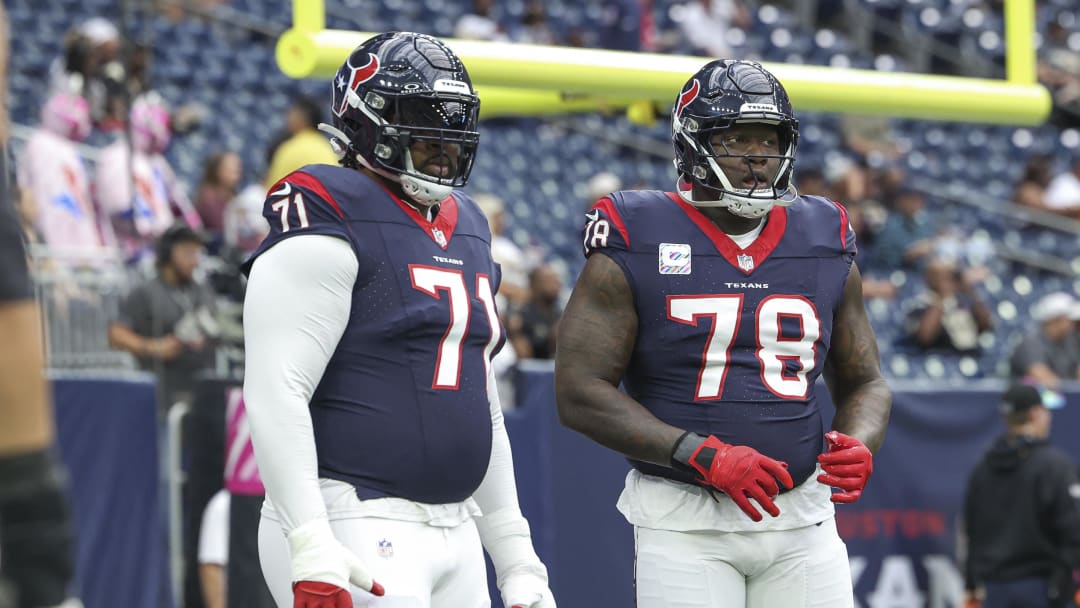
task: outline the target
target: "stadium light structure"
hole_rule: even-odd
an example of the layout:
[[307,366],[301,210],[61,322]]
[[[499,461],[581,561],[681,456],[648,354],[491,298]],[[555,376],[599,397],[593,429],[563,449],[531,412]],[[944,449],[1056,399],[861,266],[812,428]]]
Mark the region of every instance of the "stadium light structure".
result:
[[[1005,4],[1006,26],[1006,80],[769,63],[765,64],[783,83],[798,110],[851,113],[946,121],[1014,125],[1037,125],[1045,121],[1052,107],[1048,90],[1037,82],[1034,42],[1035,0],[1007,0]],[[706,59],[698,57],[451,39],[444,40],[465,62],[481,99],[483,116],[540,115],[627,108],[639,118],[652,103],[670,104],[689,75],[697,71]],[[293,78],[331,78],[349,52],[374,33],[326,29],[323,0],[293,0],[293,27],[282,34],[277,44],[276,57],[282,72]]]

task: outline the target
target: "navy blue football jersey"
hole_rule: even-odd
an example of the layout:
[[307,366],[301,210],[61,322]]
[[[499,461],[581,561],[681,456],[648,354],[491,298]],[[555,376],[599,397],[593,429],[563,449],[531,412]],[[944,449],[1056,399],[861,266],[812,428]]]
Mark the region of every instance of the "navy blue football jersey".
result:
[[[605,254],[621,267],[630,286],[639,321],[637,339],[623,382],[626,391],[662,421],[704,435],[714,435],[728,443],[751,446],[767,456],[786,462],[797,485],[810,476],[822,447],[822,420],[812,389],[824,366],[836,314],[855,253],[855,239],[842,206],[819,197],[801,197],[789,207],[774,207],[757,239],[744,251],[700,211],[675,194],[657,191],[627,191],[599,200],[590,213],[584,235],[585,254]],[[669,468],[631,461],[641,472],[691,482],[692,476]]]
[[320,476],[353,483],[362,499],[391,496],[432,504],[462,501],[474,492],[485,475],[490,457],[492,429],[486,383],[490,360],[504,339],[493,296],[499,286],[500,272],[490,253],[490,228],[475,202],[459,192],[446,199],[431,222],[375,181],[356,170],[327,165],[310,165],[290,174],[271,188],[263,210],[272,230],[248,263],[283,239],[302,234],[330,235],[350,242],[359,262],[348,325],[310,402]]

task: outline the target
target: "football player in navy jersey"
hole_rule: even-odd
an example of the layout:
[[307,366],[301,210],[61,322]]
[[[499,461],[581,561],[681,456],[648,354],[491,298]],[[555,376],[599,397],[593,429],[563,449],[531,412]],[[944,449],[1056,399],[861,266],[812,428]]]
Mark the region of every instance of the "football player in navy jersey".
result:
[[475,201],[454,189],[466,184],[477,146],[478,97],[459,58],[439,40],[421,34],[390,33],[371,38],[352,52],[333,81],[333,125],[320,125],[341,157],[341,166],[309,165],[287,176],[270,188],[263,212],[272,230],[247,264],[249,276],[244,309],[246,372],[244,391],[256,457],[268,493],[259,533],[261,568],[278,605],[311,608],[365,606],[448,608],[489,606],[483,549],[491,555],[505,606],[554,608],[546,571],[532,547],[530,531],[518,505],[510,448],[489,361],[505,340],[494,303],[501,272],[490,256],[490,229]]
[[[880,373],[876,340],[863,309],[860,274],[854,263],[855,238],[843,206],[819,197],[798,195],[791,182],[799,129],[785,90],[772,74],[753,62],[720,60],[707,64],[689,80],[676,100],[672,115],[677,191],[617,192],[599,200],[589,214],[584,236],[586,263],[560,323],[555,382],[561,422],[629,458],[633,467],[617,506],[636,530],[636,604],[641,608],[680,606],[778,608],[841,608],[854,605],[846,547],[837,534],[832,503],[857,501],[872,471],[872,454],[883,442],[892,396]],[[837,407],[831,430],[825,434],[813,387],[822,371]]]

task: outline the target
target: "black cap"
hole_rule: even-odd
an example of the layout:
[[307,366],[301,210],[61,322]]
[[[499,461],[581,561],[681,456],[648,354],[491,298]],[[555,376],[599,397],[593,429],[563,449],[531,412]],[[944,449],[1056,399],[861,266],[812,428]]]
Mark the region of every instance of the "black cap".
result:
[[181,223],[177,223],[167,229],[157,240],[155,250],[156,264],[160,267],[170,260],[172,253],[173,247],[179,243],[192,242],[206,246],[206,240],[195,230],[186,224]]
[[159,238],[162,240],[166,240],[173,244],[184,242],[195,242],[201,244],[205,244],[205,240],[201,234],[186,224],[177,223],[167,229]]
[[1014,384],[1003,394],[1000,408],[1001,412],[1006,415],[1023,412],[1028,410],[1035,406],[1039,406],[1043,405],[1041,396],[1039,391],[1036,387],[1025,384]]

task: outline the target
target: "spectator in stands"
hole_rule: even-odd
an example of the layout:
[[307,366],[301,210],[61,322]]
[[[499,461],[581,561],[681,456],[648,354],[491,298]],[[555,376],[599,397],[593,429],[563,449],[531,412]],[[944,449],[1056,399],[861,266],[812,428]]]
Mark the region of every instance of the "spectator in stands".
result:
[[864,159],[850,152],[833,155],[826,160],[825,169],[826,180],[832,185],[831,190],[837,201],[842,201],[846,206],[866,200],[869,196],[873,184],[871,172]]
[[615,174],[607,171],[603,171],[592,176],[585,184],[585,203],[584,207],[585,211],[591,210],[596,201],[602,198],[622,189],[622,180]]
[[[511,314],[525,304],[529,297],[528,274],[528,263],[526,253],[506,235],[506,214],[503,201],[493,194],[479,193],[473,197],[487,218],[492,232],[491,250],[493,260],[500,265],[502,273],[501,283],[495,296],[500,319],[506,324]],[[504,347],[493,357],[492,368],[496,377],[500,395],[505,396],[501,403],[504,410],[514,408],[513,372],[518,361],[515,350],[510,347]]]
[[951,261],[940,259],[933,259],[927,263],[924,273],[926,288],[911,304],[907,316],[908,334],[919,347],[928,350],[944,350],[962,352],[975,351],[978,347],[978,338],[981,333],[991,330],[993,323],[991,314],[985,303],[980,300],[969,281],[965,280],[960,268]]
[[1030,157],[1025,165],[1024,173],[1014,192],[1014,202],[1019,205],[1043,211],[1049,210],[1045,203],[1045,192],[1051,180],[1051,174],[1052,158],[1043,154],[1039,154]]
[[548,22],[543,0],[529,0],[520,26],[511,32],[513,41],[526,44],[545,45],[554,45],[558,43],[556,36]]
[[751,14],[747,9],[742,0],[695,0],[682,5],[677,20],[685,38],[696,54],[714,58],[722,58],[731,56],[731,50],[727,43],[727,32],[733,28],[748,30],[753,22]]
[[795,184],[800,194],[809,195],[820,196],[834,200],[831,187],[825,177],[824,173],[816,167],[797,168],[796,175],[796,180]]
[[1010,358],[1011,376],[1015,378],[1027,378],[1054,389],[1064,380],[1080,380],[1080,344],[1074,322],[1080,315],[1080,304],[1069,293],[1057,292],[1043,297],[1032,310],[1032,317],[1038,324],[1037,328],[1024,336],[1016,346]]
[[226,206],[224,221],[224,242],[227,247],[234,248],[246,253],[253,253],[269,231],[268,225],[262,214],[267,190],[263,187],[262,179],[243,188]]
[[925,200],[922,192],[909,188],[902,188],[896,198],[895,203],[875,241],[875,265],[880,269],[916,269],[921,267],[925,258],[933,251],[933,227],[924,213]]
[[1051,410],[1065,405],[1062,395],[1023,384],[1014,384],[1004,393],[1000,407],[1005,420],[1006,431],[982,458],[969,478],[963,510],[964,528],[968,547],[964,568],[965,608],[1048,607],[1067,607],[1073,598],[1073,571],[1080,572],[1080,482],[1076,466],[1065,452],[1049,444]]
[[554,359],[557,326],[562,314],[562,307],[560,302],[562,290],[562,281],[559,274],[551,264],[543,264],[533,269],[529,276],[530,284],[530,294],[529,301],[510,317],[507,327],[508,337],[519,359]]
[[87,137],[91,128],[89,107],[85,99],[74,94],[61,92],[52,95],[42,108],[40,125],[30,136],[18,161],[17,180],[21,193],[20,210],[25,224],[40,241],[51,249],[82,250],[83,255],[106,244],[91,197],[88,175],[76,144]]
[[111,223],[124,254],[132,258],[138,258],[151,250],[156,239],[180,217],[192,227],[201,227],[201,221],[171,166],[163,154],[171,140],[171,124],[168,112],[158,96],[152,94],[136,100],[131,110],[130,143],[124,138],[118,139],[104,149],[99,158],[95,179],[95,190],[100,208],[110,216]]
[[496,298],[499,309],[503,314],[526,303],[529,297],[528,272],[526,255],[523,250],[506,235],[506,214],[503,201],[493,194],[480,193],[473,197],[487,218],[490,226],[492,235],[491,247],[493,260],[501,266],[502,274],[501,283]]
[[471,13],[463,15],[459,18],[454,28],[454,37],[464,39],[494,41],[507,41],[508,38],[502,26],[491,14],[492,4],[491,0],[473,0],[473,8]]
[[225,216],[227,205],[237,195],[243,174],[243,165],[240,156],[233,152],[222,152],[210,155],[205,162],[203,174],[196,195],[195,207],[206,230],[220,237],[224,233]]
[[1070,171],[1063,172],[1053,177],[1048,184],[1044,197],[1044,201],[1048,210],[1076,219],[1080,219],[1080,153],[1074,159]]
[[845,147],[863,160],[868,162],[872,165],[879,165],[885,162],[894,160],[899,154],[900,150],[891,131],[891,123],[889,118],[882,116],[851,114],[844,113],[840,118],[840,125]]
[[230,510],[231,496],[227,490],[221,489],[213,496],[204,510],[199,534],[198,551],[198,570],[204,604],[205,608],[226,608],[226,600],[227,568],[229,557]]
[[1068,42],[1072,33],[1066,25],[1066,20],[1076,21],[1075,14],[1070,11],[1062,11],[1048,24],[1044,43],[1039,50],[1038,73],[1039,81],[1046,85],[1051,91],[1054,107],[1051,117],[1052,122],[1063,128],[1080,126],[1080,53]]
[[[109,99],[120,93],[118,85],[123,83],[125,70],[119,61],[120,41],[119,31],[111,21],[101,17],[94,17],[78,25],[66,34],[62,56],[53,61],[49,69],[49,93],[67,92],[83,96],[88,100],[93,122],[100,123],[109,116],[110,104]],[[116,117],[122,122],[123,113]]]
[[337,165],[339,156],[333,151],[327,138],[318,131],[318,126],[322,119],[321,105],[315,100],[304,95],[294,100],[286,116],[286,132],[284,140],[274,150],[267,173],[265,185],[267,189],[290,173],[308,164],[326,164]]
[[142,368],[158,374],[160,411],[164,414],[171,405],[179,401],[189,401],[198,374],[211,368],[214,362],[213,341],[219,332],[215,318],[216,308],[213,291],[197,280],[195,272],[200,263],[204,245],[202,238],[189,226],[178,224],[168,229],[157,242],[156,277],[134,287],[121,304],[118,316],[109,326],[110,345],[135,355]]
[[590,32],[583,28],[575,28],[580,34],[582,46],[593,46],[612,50],[657,52],[656,35],[653,17],[653,0],[612,0],[604,3],[599,19]]
[[[867,246],[867,241],[872,241],[872,233],[866,226],[866,208],[869,204],[865,202],[856,202],[845,207],[848,213],[848,220],[858,239],[858,247],[856,255],[856,263],[865,264]],[[890,300],[896,297],[896,287],[890,279],[876,276],[873,270],[869,268],[862,276],[862,286],[864,301],[876,298]],[[824,187],[827,192],[830,188],[822,175],[820,183],[814,181],[816,176],[821,172],[811,172],[808,179],[804,178],[800,179],[799,193],[830,197],[821,193]],[[802,190],[809,184],[810,191]]]

